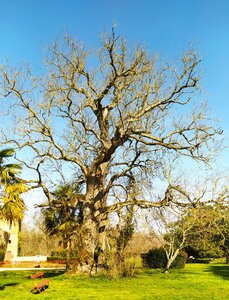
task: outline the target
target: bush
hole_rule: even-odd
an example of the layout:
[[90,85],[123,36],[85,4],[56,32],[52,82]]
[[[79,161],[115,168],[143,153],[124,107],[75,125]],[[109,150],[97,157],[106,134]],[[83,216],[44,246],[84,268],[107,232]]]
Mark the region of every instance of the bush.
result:
[[153,268],[165,268],[167,263],[167,259],[165,251],[163,248],[156,248],[150,250],[146,253],[142,254],[143,265],[144,267]]
[[60,263],[65,263],[66,261],[66,259],[62,257],[56,256],[58,257],[51,256],[49,257],[47,257],[47,261],[49,262]]
[[[142,254],[143,265],[144,267],[153,268],[165,268],[167,264],[167,258],[165,250],[162,248],[158,248],[156,249],[152,249],[147,253]],[[176,258],[171,267],[174,268],[178,268],[180,269],[185,267],[186,259],[187,261],[187,256],[186,252],[182,251],[181,251]]]
[[115,252],[110,252],[110,254],[104,265],[100,265],[99,268],[101,273],[110,278],[127,277],[134,277],[142,266],[142,261],[140,257],[138,256],[127,256],[121,257]]
[[194,263],[203,263],[208,264],[212,262],[214,260],[211,258],[196,258],[198,259],[194,259]]
[[55,258],[53,257],[58,258],[65,258],[66,256],[66,251],[52,251],[51,253],[51,257],[52,257]]
[[142,262],[140,257],[128,257],[124,259],[124,263],[122,267],[122,274],[120,274],[124,277],[132,277],[137,274],[138,270],[142,267]]
[[180,251],[180,252],[176,258],[172,265],[172,268],[183,269],[185,266],[185,264],[187,260],[188,256],[186,252],[184,251]]

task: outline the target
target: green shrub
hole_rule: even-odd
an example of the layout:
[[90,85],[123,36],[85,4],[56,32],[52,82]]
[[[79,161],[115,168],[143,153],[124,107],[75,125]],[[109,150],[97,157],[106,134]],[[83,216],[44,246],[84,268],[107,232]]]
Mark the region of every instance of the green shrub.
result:
[[115,252],[117,251],[111,251],[107,257],[106,262],[104,265],[100,265],[99,267],[100,273],[101,273],[109,278],[128,277],[134,277],[142,266],[142,261],[140,257],[136,256],[128,256],[125,254],[121,256]]
[[167,259],[165,251],[163,248],[155,248],[150,250],[146,253],[142,254],[143,265],[144,267],[153,268],[165,268],[167,263]]
[[[143,265],[144,267],[153,268],[165,268],[167,264],[167,258],[165,250],[162,248],[154,248],[156,249],[152,249],[147,253],[142,254]],[[171,267],[174,268],[178,268],[180,269],[185,267],[186,259],[187,261],[187,256],[186,252],[182,251],[181,251],[176,258]]]
[[211,258],[196,258],[198,259],[194,259],[194,263],[203,263],[208,264],[212,262],[214,260]]
[[54,257],[59,259],[60,258],[65,258],[66,256],[66,251],[52,251],[51,253],[51,257]]
[[217,264],[224,264],[226,261],[226,257],[222,257],[218,258],[212,258],[211,264],[212,263]]
[[180,251],[180,252],[174,261],[172,265],[172,268],[183,269],[185,266],[185,262],[186,264],[187,258],[188,256],[186,252],[182,251]]
[[130,257],[126,257],[124,260],[124,263],[123,263],[121,275],[124,277],[132,277],[136,275],[138,271],[142,266],[142,262],[140,257],[134,256]]
[[47,261],[57,261],[64,262],[67,260],[65,258],[58,256],[49,256],[51,257],[47,257]]

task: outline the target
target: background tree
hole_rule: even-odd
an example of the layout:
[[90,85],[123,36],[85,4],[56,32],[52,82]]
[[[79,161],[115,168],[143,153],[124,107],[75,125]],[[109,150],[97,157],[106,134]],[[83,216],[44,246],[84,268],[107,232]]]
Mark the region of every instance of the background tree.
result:
[[64,250],[62,245],[60,245],[60,237],[50,236],[44,232],[43,224],[40,229],[39,227],[35,226],[32,228],[30,228],[24,224],[22,224],[22,228],[20,233],[19,236],[19,255],[22,256],[36,256],[38,255],[51,256],[52,252],[60,252]]
[[3,184],[9,183],[16,180],[16,176],[21,170],[21,166],[18,164],[12,164],[14,163],[8,164],[5,163],[5,160],[12,157],[15,153],[14,149],[10,148],[8,148],[0,151],[0,179]]
[[1,200],[0,217],[5,220],[10,222],[17,221],[21,221],[23,217],[24,209],[25,211],[25,205],[23,200],[21,194],[27,191],[27,188],[25,184],[18,176],[21,171],[21,165],[14,163],[5,163],[5,159],[12,157],[15,153],[14,149],[10,148],[0,150],[0,178]]
[[126,250],[126,251],[129,255],[137,257],[141,257],[142,252],[143,253],[146,253],[153,248],[157,248],[161,247],[161,241],[159,241],[155,233],[151,231],[152,232],[148,232],[143,230],[141,231],[135,231],[132,237],[132,238],[127,245]]
[[[82,220],[82,213],[81,211],[82,203],[78,201],[78,195],[80,188],[78,184],[71,183],[60,186],[52,193],[53,197],[52,201],[48,204],[44,204],[42,209],[42,213],[44,218],[45,231],[51,236],[59,236],[63,242],[63,246],[66,251],[66,268],[68,269],[70,266],[70,260],[73,248],[74,240],[77,241],[78,247],[80,242],[79,238],[81,228]],[[78,250],[76,245],[74,251]]]
[[187,216],[186,218],[192,219],[192,226],[186,240],[187,250],[189,252],[195,251],[196,255],[199,257],[224,257],[228,255],[228,247],[229,233],[228,226],[229,222],[228,215],[228,207],[221,204],[206,205],[202,204],[196,210],[194,215]]
[[217,186],[217,189],[214,182],[212,186],[205,182],[205,185],[198,188],[193,192],[188,191],[192,187],[187,188],[174,196],[178,197],[177,202],[182,203],[184,198],[190,199],[189,200],[190,205],[180,206],[182,205],[172,205],[154,210],[153,215],[153,227],[156,232],[156,236],[160,239],[163,248],[166,254],[167,260],[167,264],[165,270],[166,273],[172,265],[178,255],[184,248],[189,247],[204,257],[219,257],[226,254],[227,250],[228,228],[228,191],[227,187]]
[[109,230],[108,243],[110,244],[109,251],[106,251],[104,260],[108,275],[112,277],[113,276],[127,276],[128,270],[127,266],[126,261],[129,257],[125,250],[128,244],[132,239],[135,229],[136,223],[134,219],[134,205],[127,207],[121,212],[117,212],[118,216],[118,221],[116,225]]
[[[185,222],[183,217],[187,215],[187,211],[190,211],[194,208],[187,208],[182,210],[171,207],[165,208],[160,208],[156,210],[153,214],[155,235],[158,239],[160,243],[160,248],[156,253],[164,258],[163,266],[164,268],[164,272],[167,274],[178,256],[182,251],[186,244],[186,240],[192,226],[192,222],[186,218]],[[148,253],[150,254],[150,250]]]
[[[174,201],[173,192],[177,188],[170,185],[165,189],[164,194],[154,198],[146,197],[143,181],[159,176],[166,160],[174,156],[186,156],[198,161],[208,162],[209,158],[216,146],[215,140],[221,130],[216,129],[204,111],[205,105],[200,103],[199,108],[193,103],[198,91],[198,67],[200,60],[196,52],[189,50],[177,61],[175,65],[161,62],[157,57],[149,55],[145,49],[138,47],[132,50],[128,49],[126,41],[112,31],[111,35],[102,35],[100,49],[87,51],[82,44],[74,42],[68,35],[63,46],[56,44],[50,49],[47,59],[47,73],[35,77],[29,69],[17,71],[1,65],[1,75],[0,91],[5,110],[10,107],[9,112],[15,121],[15,127],[11,135],[7,132],[3,137],[20,151],[18,158],[31,170],[37,173],[37,179],[30,181],[34,188],[41,187],[50,202],[53,198],[46,176],[51,171],[51,166],[57,164],[65,170],[64,175],[69,176],[69,170],[78,177],[82,178],[85,186],[84,191],[79,198],[82,203],[82,226],[84,234],[82,238],[84,259],[81,265],[82,270],[90,270],[93,263],[94,252],[97,247],[104,250],[106,234],[111,213],[133,203],[142,208],[165,206]],[[135,196],[130,198],[124,195],[131,176],[135,179]],[[32,159],[28,164],[28,152]]]
[[[18,234],[19,227],[22,220],[25,208],[24,202],[22,198],[22,194],[27,191],[27,187],[24,181],[17,176],[20,174],[21,169],[21,165],[14,163],[6,163],[5,161],[13,156],[15,153],[14,149],[8,148],[0,151],[0,206],[0,219],[4,220],[4,222],[8,222],[11,231],[13,230],[15,234]],[[9,239],[10,234],[5,232],[4,237],[0,242],[1,256],[7,257],[7,250]]]

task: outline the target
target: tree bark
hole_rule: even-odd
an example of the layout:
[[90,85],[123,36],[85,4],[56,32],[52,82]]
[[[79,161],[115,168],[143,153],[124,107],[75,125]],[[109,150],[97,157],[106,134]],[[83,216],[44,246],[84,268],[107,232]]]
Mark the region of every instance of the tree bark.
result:
[[177,249],[174,253],[174,254],[169,257],[168,258],[167,264],[165,269],[164,272],[165,273],[169,273],[169,270],[173,262],[174,262],[180,251],[180,249]]
[[79,248],[78,254],[79,268],[81,272],[85,272],[89,273],[95,272],[98,262],[100,254],[105,250],[106,238],[106,230],[108,223],[108,218],[105,210],[107,203],[107,197],[104,192],[105,180],[107,172],[107,163],[102,166],[92,168],[94,169],[89,174],[87,178],[87,189],[85,199],[83,206],[83,222],[81,230],[81,244]]

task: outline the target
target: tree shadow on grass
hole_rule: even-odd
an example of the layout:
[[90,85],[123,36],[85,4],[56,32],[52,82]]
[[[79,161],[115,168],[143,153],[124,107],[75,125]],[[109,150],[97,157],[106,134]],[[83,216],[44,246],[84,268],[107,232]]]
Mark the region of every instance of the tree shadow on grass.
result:
[[221,277],[222,278],[226,280],[229,280],[229,265],[216,266],[212,265],[211,267],[210,265],[210,270],[216,275]]
[[46,277],[50,278],[59,276],[64,274],[67,272],[64,270],[59,271],[61,270],[55,270],[57,271],[44,271],[45,275],[45,277]]
[[0,291],[4,290],[5,288],[11,286],[15,286],[19,284],[17,283],[7,283],[9,284],[0,285]]
[[32,274],[32,271],[30,276],[29,274],[27,277],[28,279],[31,278],[31,275],[39,272],[41,271],[44,272],[44,277],[46,278],[50,278],[57,277],[64,274],[65,273],[67,272],[64,270],[52,270],[54,271],[49,270],[45,271],[46,270],[42,270],[38,271],[40,270],[38,268],[37,272],[33,272]]

